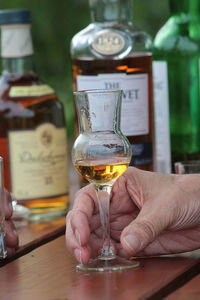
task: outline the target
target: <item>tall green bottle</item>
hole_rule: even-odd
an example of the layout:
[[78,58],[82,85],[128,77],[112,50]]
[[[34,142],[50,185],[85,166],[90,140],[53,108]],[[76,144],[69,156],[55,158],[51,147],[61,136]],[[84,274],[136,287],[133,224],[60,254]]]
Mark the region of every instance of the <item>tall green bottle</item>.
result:
[[[164,26],[160,29],[155,38],[154,43],[154,65],[155,101],[156,131],[157,171],[170,172],[170,159],[172,170],[175,161],[196,159],[200,159],[200,65],[200,0],[169,0],[171,16]],[[167,124],[168,106],[169,108],[169,122],[170,134],[167,133]],[[169,105],[166,103],[169,97]],[[170,135],[170,141],[167,140]],[[162,118],[159,116],[163,114]]]

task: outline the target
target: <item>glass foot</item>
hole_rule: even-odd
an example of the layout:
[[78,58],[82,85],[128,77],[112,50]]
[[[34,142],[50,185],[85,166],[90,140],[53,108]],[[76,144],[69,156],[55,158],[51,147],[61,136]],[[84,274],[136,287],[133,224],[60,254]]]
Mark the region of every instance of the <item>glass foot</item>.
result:
[[5,234],[1,232],[0,235],[0,259],[5,259],[7,255],[6,245],[5,244],[5,239],[4,241],[5,237]]
[[76,268],[77,270],[88,271],[96,271],[100,272],[107,271],[118,271],[128,269],[135,268],[139,267],[140,263],[138,261],[128,260],[122,258],[117,256],[116,258],[104,260],[99,258],[93,259],[90,260],[87,265],[81,264],[77,265]]

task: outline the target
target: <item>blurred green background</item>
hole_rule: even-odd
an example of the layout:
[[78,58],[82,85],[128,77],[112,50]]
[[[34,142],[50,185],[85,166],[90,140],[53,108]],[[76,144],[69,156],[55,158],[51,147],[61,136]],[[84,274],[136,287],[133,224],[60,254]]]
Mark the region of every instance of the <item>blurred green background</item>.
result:
[[[72,96],[72,79],[70,55],[70,43],[72,36],[85,27],[90,23],[90,17],[88,4],[88,0],[4,0],[0,0],[0,9],[4,9],[27,8],[31,10],[32,14],[32,33],[35,53],[34,60],[35,69],[41,78],[54,88],[64,104],[68,133],[69,138],[73,138],[75,130],[73,105]],[[169,17],[168,0],[133,0],[133,21],[136,26],[144,30],[154,37],[156,33]]]

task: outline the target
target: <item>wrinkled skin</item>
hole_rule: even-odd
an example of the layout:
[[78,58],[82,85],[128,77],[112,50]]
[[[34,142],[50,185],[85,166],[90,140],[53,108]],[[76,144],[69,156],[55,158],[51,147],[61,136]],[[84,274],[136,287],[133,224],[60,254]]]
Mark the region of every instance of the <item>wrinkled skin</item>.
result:
[[13,212],[12,205],[12,200],[9,192],[5,190],[4,192],[5,200],[5,228],[6,234],[5,239],[7,251],[7,256],[9,257],[13,255],[16,251],[17,250],[19,241],[18,238],[13,222],[11,221],[11,217]]
[[[167,174],[162,174],[143,171],[130,167],[114,184],[112,191],[110,206],[110,224],[112,245],[115,247],[117,254],[123,257],[155,255],[185,252],[200,248],[200,174],[181,175]],[[96,194],[92,185],[88,185],[79,191],[75,197],[73,208],[68,214],[66,220],[66,244],[68,251],[75,256],[77,260],[83,263],[87,263],[90,257],[96,257],[102,244],[102,232],[100,222],[99,212]]]

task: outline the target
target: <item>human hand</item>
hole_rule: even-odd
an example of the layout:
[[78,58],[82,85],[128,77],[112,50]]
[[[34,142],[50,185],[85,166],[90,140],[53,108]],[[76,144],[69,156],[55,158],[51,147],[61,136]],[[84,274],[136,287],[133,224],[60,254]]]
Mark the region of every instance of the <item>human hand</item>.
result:
[[[183,175],[163,174],[142,171],[131,166],[116,182],[113,187],[112,191],[110,207],[110,227],[111,241],[118,254],[122,257],[164,254],[184,252],[194,250],[200,247],[200,174]],[[77,259],[83,263],[87,263],[90,257],[96,257],[102,245],[102,233],[96,194],[91,184],[78,192],[75,198],[73,209],[67,214],[66,235],[66,242],[67,248]]]
[[7,252],[7,256],[9,257],[13,255],[18,247],[19,239],[13,223],[11,219],[13,211],[12,206],[12,199],[10,193],[6,190],[4,190],[5,216],[5,240]]

